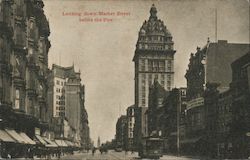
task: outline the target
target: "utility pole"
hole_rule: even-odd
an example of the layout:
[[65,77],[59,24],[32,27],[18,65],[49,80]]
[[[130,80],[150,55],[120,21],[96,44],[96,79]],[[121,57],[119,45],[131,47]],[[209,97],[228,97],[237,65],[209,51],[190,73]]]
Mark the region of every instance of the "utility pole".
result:
[[217,7],[216,5],[215,12],[215,42],[217,42],[217,33],[218,35],[217,30],[217,24],[218,26],[217,17]]
[[177,97],[178,95],[177,100],[177,156],[180,156],[180,119],[181,105],[181,90],[179,89],[178,88]]

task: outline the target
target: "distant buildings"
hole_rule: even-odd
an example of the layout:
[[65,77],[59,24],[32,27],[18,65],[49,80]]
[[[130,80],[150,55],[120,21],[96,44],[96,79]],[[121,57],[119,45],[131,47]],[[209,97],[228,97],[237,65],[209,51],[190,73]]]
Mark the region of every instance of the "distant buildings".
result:
[[[75,72],[74,66],[68,67],[63,67],[53,64],[49,77],[49,90],[48,94],[49,98],[49,105],[51,109],[52,107],[53,119],[52,117],[53,127],[57,129],[55,129],[55,137],[60,138],[68,138],[73,137],[72,141],[73,140],[83,145],[87,146],[89,142],[89,137],[88,116],[84,105],[85,97],[85,92],[84,85],[81,84],[80,72]],[[63,135],[64,131],[64,121],[66,120],[68,124],[75,132],[69,132],[75,135]]]
[[128,129],[128,125],[127,120],[128,120],[126,115],[123,115],[119,117],[116,124],[116,134],[115,138],[116,142],[116,147],[118,148],[127,149],[128,135],[127,133]]
[[126,113],[127,119],[127,136],[128,140],[126,148],[129,150],[130,150],[134,149],[135,145],[134,147],[134,143],[136,140],[134,135],[135,123],[135,109],[136,109],[134,105],[130,106],[127,109],[127,115]]
[[135,64],[135,106],[138,107],[136,114],[135,131],[136,139],[140,141],[141,137],[147,136],[146,133],[147,132],[146,125],[145,113],[147,109],[148,105],[148,101],[149,87],[155,79],[163,86],[165,90],[170,91],[174,84],[174,55],[176,51],[174,49],[174,43],[172,40],[172,36],[171,34],[164,24],[162,20],[158,19],[157,14],[157,9],[153,4],[150,10],[150,15],[149,20],[145,21],[140,29],[139,34],[138,41],[137,41],[135,54],[133,60]]

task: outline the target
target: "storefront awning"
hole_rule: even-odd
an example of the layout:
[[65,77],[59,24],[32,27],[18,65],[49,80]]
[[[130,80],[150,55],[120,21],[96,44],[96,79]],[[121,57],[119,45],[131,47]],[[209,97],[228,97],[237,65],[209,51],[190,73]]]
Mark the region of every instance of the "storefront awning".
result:
[[56,143],[45,137],[42,138],[49,144],[45,145],[47,147],[58,147],[58,145]]
[[68,146],[64,140],[62,140],[56,139],[55,141],[58,146],[63,147],[68,147]]
[[0,130],[0,141],[6,142],[10,142],[14,143],[17,141],[14,139],[10,137],[12,136],[9,136],[7,132],[3,130]]
[[47,142],[39,135],[35,135],[35,136],[40,143],[44,145],[47,145]]
[[15,130],[9,129],[5,129],[6,132],[14,139],[19,143],[24,144],[29,144],[21,135],[20,137],[20,133],[19,135]]
[[34,145],[37,143],[34,141],[24,133],[22,132],[21,131],[20,136],[23,137],[29,144]]
[[77,147],[81,147],[79,143],[75,142],[75,146]]
[[182,144],[187,143],[195,143],[199,141],[202,137],[196,137],[198,138],[193,138],[181,140],[180,143],[184,143]]
[[70,141],[65,141],[68,146],[74,146],[74,144]]

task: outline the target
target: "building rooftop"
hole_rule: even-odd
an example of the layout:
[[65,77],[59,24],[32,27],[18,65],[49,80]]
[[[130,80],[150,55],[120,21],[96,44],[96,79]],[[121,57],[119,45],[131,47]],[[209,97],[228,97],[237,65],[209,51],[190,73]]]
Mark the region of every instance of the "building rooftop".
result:
[[[195,54],[191,53],[190,60],[188,68],[186,75],[186,77],[191,74],[198,74],[204,76],[204,84],[208,82],[213,83],[218,83],[220,84],[219,89],[224,90],[223,88],[228,89],[229,85],[232,80],[232,76],[231,63],[245,54],[250,51],[250,44],[244,43],[230,43],[229,44],[227,40],[220,40],[217,42],[211,42],[213,43],[208,42],[208,43],[205,47],[201,49],[197,46],[197,51]],[[206,67],[204,69],[206,73],[207,74],[203,75],[201,67],[202,66]]]
[[162,20],[158,19],[157,14],[157,10],[154,4],[153,4],[150,10],[150,16],[148,20],[145,20],[143,24],[140,29],[137,44],[137,50],[167,50],[171,48],[165,44],[173,44],[172,37],[172,35],[171,34]]
[[218,88],[222,88],[229,87],[229,85],[232,80],[232,74],[231,65],[235,60],[239,58],[250,50],[250,44],[230,43],[224,40],[220,40],[216,43],[212,43],[208,44],[207,51],[207,61],[206,66],[207,64],[207,69],[206,82],[216,82],[220,83],[220,87]]
[[54,76],[62,78],[77,77],[75,76],[79,73],[77,72],[75,72],[74,67],[74,65],[68,67],[64,67],[54,64],[52,66],[52,71],[54,75]]

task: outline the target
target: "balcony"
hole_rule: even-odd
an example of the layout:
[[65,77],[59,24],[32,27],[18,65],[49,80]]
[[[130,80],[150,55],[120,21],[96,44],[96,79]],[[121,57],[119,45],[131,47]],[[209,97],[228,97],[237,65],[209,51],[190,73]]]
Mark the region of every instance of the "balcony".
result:
[[37,96],[36,90],[33,88],[28,88],[27,90],[26,88],[26,93],[29,97],[33,97]]
[[25,85],[25,82],[23,78],[19,76],[14,76],[13,78],[13,82],[15,86],[22,87],[26,86]]

